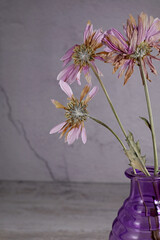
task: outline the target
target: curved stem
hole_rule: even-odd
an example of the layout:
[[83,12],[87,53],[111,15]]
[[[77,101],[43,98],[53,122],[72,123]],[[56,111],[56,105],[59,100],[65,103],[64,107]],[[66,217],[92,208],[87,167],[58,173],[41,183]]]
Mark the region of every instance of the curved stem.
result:
[[157,149],[155,133],[154,126],[153,117],[152,112],[150,99],[149,94],[147,83],[146,77],[144,71],[143,66],[142,59],[140,56],[139,59],[138,58],[140,65],[141,66],[139,66],[142,79],[142,80],[144,87],[145,94],[147,105],[149,118],[151,129],[152,140],[153,144],[154,160],[154,174],[156,175],[158,172],[158,160]]
[[122,141],[112,129],[107,125],[101,121],[93,117],[89,116],[90,119],[94,120],[94,121],[108,129],[117,139],[122,146],[124,151],[125,149],[126,151],[126,148]]
[[114,114],[121,129],[125,137],[127,138],[127,135],[121,122],[118,116],[118,115],[115,110],[112,103],[108,93],[103,83],[98,74],[93,66],[89,61],[88,63],[89,65],[97,78],[102,88],[107,99]]

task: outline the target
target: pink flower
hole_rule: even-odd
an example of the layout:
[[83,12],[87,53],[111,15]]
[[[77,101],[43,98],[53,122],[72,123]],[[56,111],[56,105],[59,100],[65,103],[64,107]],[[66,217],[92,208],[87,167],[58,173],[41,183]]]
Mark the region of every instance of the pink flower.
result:
[[153,19],[153,17],[148,18],[148,16],[142,12],[138,17],[138,25],[132,15],[129,16],[131,17],[127,20],[127,24],[124,29],[126,36],[125,38],[120,32],[113,28],[106,32],[104,37],[102,41],[106,46],[105,51],[108,52],[108,56],[106,58],[106,62],[112,63],[114,67],[113,72],[114,73],[120,68],[118,76],[119,78],[123,75],[124,71],[125,73],[124,85],[128,80],[133,72],[135,63],[139,65],[139,57],[143,58],[142,59],[143,65],[145,71],[146,77],[149,81],[148,73],[146,68],[146,64],[154,74],[157,74],[156,70],[152,63],[152,59],[156,59],[160,60],[160,59],[155,56],[151,54],[154,47],[160,53],[160,18]]
[[91,81],[91,76],[89,70],[89,66],[88,62],[89,62],[94,66],[96,70],[99,75],[103,75],[101,73],[95,65],[94,61],[97,59],[103,61],[104,61],[105,52],[102,52],[96,53],[96,50],[101,47],[102,47],[103,44],[101,42],[104,35],[101,29],[95,30],[93,30],[93,26],[89,21],[84,32],[84,43],[80,45],[75,45],[69,49],[66,53],[61,59],[64,63],[63,65],[64,67],[69,63],[72,61],[72,64],[68,66],[58,74],[57,79],[57,80],[61,80],[70,84],[71,84],[75,81],[77,81],[79,85],[81,85],[80,78],[80,77],[82,70],[85,76],[85,77],[89,84]]
[[72,144],[76,139],[78,139],[81,135],[82,141],[85,144],[87,140],[86,129],[85,131],[84,123],[87,119],[88,117],[88,113],[87,109],[88,103],[95,95],[98,90],[98,87],[94,86],[90,92],[90,86],[88,85],[85,86],[81,93],[79,101],[75,96],[74,97],[72,90],[69,85],[65,82],[61,80],[60,81],[59,83],[61,88],[67,95],[69,100],[66,107],[57,101],[52,99],[52,103],[57,107],[55,108],[61,108],[65,110],[65,113],[66,121],[63,122],[51,129],[50,134],[57,133],[61,133],[60,138],[65,135],[65,142],[68,142],[68,144]]

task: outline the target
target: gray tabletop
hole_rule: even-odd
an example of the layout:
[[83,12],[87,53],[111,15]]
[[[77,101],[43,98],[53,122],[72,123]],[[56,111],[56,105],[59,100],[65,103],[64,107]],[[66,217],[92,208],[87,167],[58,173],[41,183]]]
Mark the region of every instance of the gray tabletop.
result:
[[42,182],[38,183],[34,182],[8,182],[0,182],[0,239],[3,240],[78,240],[107,240],[108,238],[112,223],[117,214],[118,210],[129,193],[129,184],[105,184],[97,183],[93,184],[67,183],[60,183]]

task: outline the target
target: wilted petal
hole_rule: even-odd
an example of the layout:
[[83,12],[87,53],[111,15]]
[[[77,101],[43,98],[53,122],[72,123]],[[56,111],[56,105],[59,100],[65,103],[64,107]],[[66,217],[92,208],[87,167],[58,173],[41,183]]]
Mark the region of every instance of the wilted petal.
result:
[[160,19],[156,18],[156,20],[155,18],[152,24],[148,30],[146,36],[146,40],[149,41],[149,38],[154,35],[158,32],[160,31]]
[[90,46],[95,50],[98,48],[100,48],[102,45],[102,40],[104,36],[104,32],[103,34],[101,29],[99,29],[95,31],[91,40]]
[[90,92],[89,91],[87,98],[88,96],[90,100],[95,96],[99,89],[98,86],[94,86]]
[[160,31],[158,31],[158,32],[150,37],[149,36],[148,42],[153,43],[159,41],[160,41]]
[[117,45],[117,41],[115,41],[116,38],[110,34],[106,35],[105,36],[103,39],[103,43],[109,47],[111,49],[113,50],[111,51],[117,51],[121,53],[122,52],[120,48],[119,50],[119,47]]
[[152,24],[154,20],[153,16],[150,16],[147,27],[148,30]]
[[52,134],[58,132],[65,126],[66,122],[62,122],[64,123],[61,123],[53,128],[51,129],[49,133]]
[[59,83],[62,90],[66,93],[69,98],[72,98],[73,94],[71,87],[65,82],[61,81]]
[[153,74],[157,75],[157,72],[153,64],[152,63],[151,58],[146,57],[146,59],[145,57],[146,63],[149,67],[152,73],[155,73]]
[[87,65],[88,66],[83,67],[83,71],[86,79],[89,84],[91,84],[91,75],[89,70],[89,66]]
[[136,21],[134,17],[130,14],[129,17],[130,26],[131,24],[133,28],[134,27],[135,29],[136,25]]
[[130,41],[129,53],[131,53],[135,52],[137,43],[137,29],[134,29],[132,37]]
[[104,35],[104,34],[101,29],[97,29],[99,30],[96,30],[94,36],[93,35],[93,40],[97,42],[97,43],[101,43],[102,39]]
[[129,48],[128,47],[127,41],[119,31],[114,28],[113,28],[108,31],[108,32],[114,36],[123,44],[125,49]]
[[86,131],[84,127],[82,127],[81,135],[82,141],[84,144],[86,143],[87,139]]
[[125,62],[121,67],[119,71],[118,78],[120,78],[123,74],[127,68],[129,64],[130,60],[126,60]]
[[57,107],[55,108],[60,108],[65,109],[65,108],[62,104],[57,101],[53,99],[51,99],[51,102]]
[[82,101],[85,96],[86,96],[90,89],[90,86],[88,85],[86,85],[83,89],[81,93],[80,99],[80,103]]
[[84,41],[85,43],[88,39],[90,35],[91,36],[93,33],[93,26],[89,20],[86,27],[86,28],[84,32]]
[[126,35],[129,41],[130,41],[131,38],[134,30],[136,27],[136,21],[132,15],[129,15],[129,19],[127,19],[127,25],[125,29],[126,29],[125,32],[126,30]]
[[134,68],[134,60],[131,60],[129,64],[128,68],[125,74],[124,85],[126,84],[128,80],[131,76],[133,72]]
[[[142,64],[145,75],[147,80],[151,81],[149,78],[148,73],[146,67],[146,61],[147,57],[145,56],[143,59]],[[143,80],[141,81],[143,82]],[[143,83],[143,84],[144,84],[145,83]]]
[[137,43],[138,45],[145,40],[148,26],[148,16],[142,12],[138,17],[138,38]]
[[108,46],[105,46],[104,51],[106,51],[108,54],[108,52],[112,52],[112,48],[111,50]]
[[96,57],[95,55],[95,59],[97,59],[104,62],[105,61],[103,57],[97,55]]
[[157,56],[150,55],[150,58],[152,58],[160,61],[160,58],[156,57]]

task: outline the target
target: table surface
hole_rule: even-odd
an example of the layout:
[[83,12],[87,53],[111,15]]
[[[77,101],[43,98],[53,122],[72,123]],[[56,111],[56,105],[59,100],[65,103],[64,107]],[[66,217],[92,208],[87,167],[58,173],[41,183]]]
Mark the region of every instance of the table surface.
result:
[[129,184],[114,184],[92,183],[71,183],[31,182],[24,182],[2,181],[0,183],[0,240],[108,240],[109,233],[114,219],[125,198],[129,195]]

